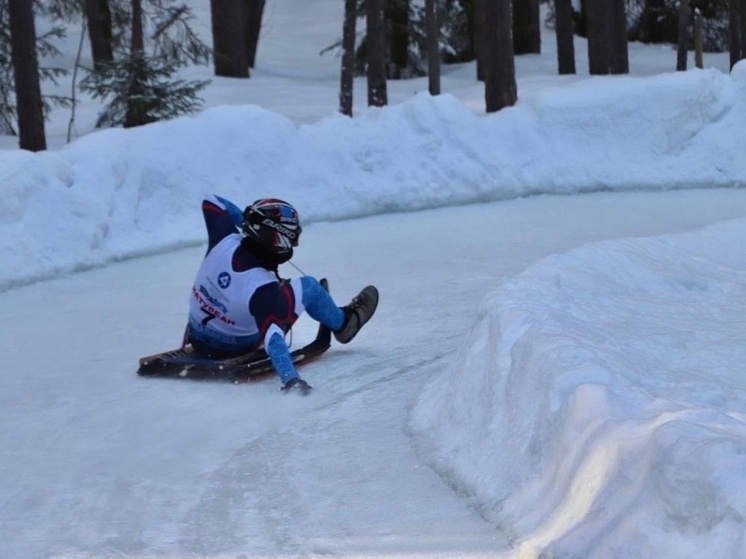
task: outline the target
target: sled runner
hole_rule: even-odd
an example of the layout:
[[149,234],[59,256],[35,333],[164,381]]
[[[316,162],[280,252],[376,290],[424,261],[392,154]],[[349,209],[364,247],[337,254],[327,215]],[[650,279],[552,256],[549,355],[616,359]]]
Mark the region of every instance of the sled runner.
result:
[[[236,384],[250,381],[275,372],[270,359],[263,349],[251,354],[228,359],[213,359],[197,354],[189,343],[181,348],[141,358],[139,362],[138,375],[148,377],[185,378],[199,380],[229,381]],[[291,352],[291,357],[295,366],[301,366],[319,357],[328,350],[331,344],[331,331],[322,325],[320,325],[315,339],[306,345]]]

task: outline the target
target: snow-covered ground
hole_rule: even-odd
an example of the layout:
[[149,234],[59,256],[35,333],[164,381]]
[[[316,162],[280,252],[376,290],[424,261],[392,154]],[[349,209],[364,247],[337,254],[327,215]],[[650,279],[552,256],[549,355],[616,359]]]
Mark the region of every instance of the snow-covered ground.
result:
[[[631,76],[587,78],[584,44],[576,39],[579,76],[555,77],[554,36],[545,33],[543,55],[518,58],[519,104],[487,116],[472,64],[445,69],[443,97],[429,98],[424,80],[390,83],[391,107],[367,110],[360,80],[354,119],[336,116],[337,62],[315,54],[337,37],[338,1],[269,1],[257,70],[249,81],[216,80],[206,95],[208,109],[199,115],[133,130],[87,133],[97,108],[87,103],[77,113],[78,140],[63,147],[69,115],[54,114],[48,129],[52,151],[34,155],[9,148],[0,152],[0,319],[5,325],[0,341],[0,556],[9,558],[208,557],[599,557],[745,557],[746,447],[746,189],[746,63],[727,73],[727,55],[707,55],[705,69],[671,74],[676,52],[659,47],[631,46]],[[306,225],[295,263],[303,272],[330,279],[332,292],[342,304],[368,282],[378,286],[383,297],[376,316],[351,346],[337,346],[301,373],[317,389],[308,399],[281,397],[275,380],[244,386],[139,379],[134,373],[138,357],[179,344],[189,287],[205,245],[198,201],[205,192],[217,192],[242,205],[269,194],[296,204]],[[297,344],[312,335],[314,325],[303,319],[293,333]],[[317,14],[324,25],[307,26],[308,14]],[[289,48],[307,43],[304,55]]]

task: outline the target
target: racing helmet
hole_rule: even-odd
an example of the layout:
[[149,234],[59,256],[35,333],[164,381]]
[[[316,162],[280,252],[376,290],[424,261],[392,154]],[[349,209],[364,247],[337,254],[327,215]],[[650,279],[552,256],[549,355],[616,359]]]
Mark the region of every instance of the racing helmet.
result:
[[244,220],[241,228],[245,238],[251,239],[278,256],[291,256],[293,248],[297,246],[302,229],[297,211],[293,206],[283,200],[271,198],[259,199],[245,208],[243,214]]

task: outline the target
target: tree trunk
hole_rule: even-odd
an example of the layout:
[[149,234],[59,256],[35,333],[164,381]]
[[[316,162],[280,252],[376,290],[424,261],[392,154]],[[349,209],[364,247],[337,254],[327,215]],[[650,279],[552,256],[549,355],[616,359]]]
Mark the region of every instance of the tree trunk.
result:
[[19,134],[19,148],[34,151],[41,151],[46,149],[43,107],[39,77],[35,27],[32,1],[28,0],[9,0],[8,4],[13,67],[14,73]]
[[738,21],[740,22],[739,29],[739,34],[741,38],[741,55],[739,60],[746,58],[746,0],[738,0]]
[[664,0],[645,0],[644,7],[640,18],[639,31],[637,39],[646,43],[664,43],[669,42],[670,38],[666,15],[668,9]]
[[85,0],[85,12],[88,28],[88,34],[91,46],[91,53],[94,66],[103,63],[113,61],[112,36],[112,23],[108,0]]
[[384,3],[384,20],[389,22],[390,26],[389,41],[389,47],[391,67],[390,77],[397,79],[401,78],[408,65],[409,19],[409,0],[386,0]]
[[387,106],[386,58],[385,28],[383,18],[383,0],[366,0],[366,23],[367,29],[366,40],[368,61],[367,76],[368,106]]
[[262,21],[266,0],[250,0],[248,19],[248,35],[247,39],[248,43],[248,51],[247,55],[249,67],[254,69],[255,65],[256,55],[261,28]]
[[695,9],[693,26],[694,30],[695,66],[701,70],[703,67],[703,48],[702,25],[702,17],[699,9]]
[[142,84],[146,78],[143,64],[144,44],[144,35],[142,19],[142,7],[141,0],[132,0],[132,29],[130,55],[132,62],[133,74],[130,81],[130,85],[128,93],[127,106],[123,128],[129,128],[147,124],[148,120],[144,107],[144,103],[141,97],[143,92]]
[[429,93],[434,96],[439,95],[441,91],[440,80],[440,59],[439,36],[439,27],[437,21],[437,17],[435,0],[425,0],[426,45],[428,65],[428,85]]
[[610,61],[610,43],[611,32],[610,23],[607,17],[611,9],[610,0],[586,0],[586,18],[588,42],[589,74],[594,75],[605,75],[610,73],[611,62]]
[[340,106],[339,110],[341,113],[351,117],[353,113],[353,95],[354,73],[355,43],[357,12],[357,0],[345,0],[344,11],[342,48],[340,95]]
[[625,5],[625,0],[586,0],[586,8],[588,43],[589,71],[591,75],[620,74],[625,74],[629,72],[627,35]]
[[678,18],[678,36],[677,59],[677,71],[686,71],[687,69],[688,48],[689,38],[688,31],[689,9],[689,0],[680,0]]
[[215,68],[215,75],[219,76],[245,78],[249,78],[248,37],[248,16],[249,0],[210,0],[211,10],[213,46],[213,57]]
[[729,18],[728,23],[728,36],[730,69],[741,59],[741,48],[739,14],[738,0],[728,0],[728,14]]
[[574,45],[574,25],[572,5],[572,0],[555,0],[555,25],[557,45],[558,61],[558,71],[560,75],[575,74],[576,72]]
[[484,28],[486,36],[485,44],[486,50],[485,56],[486,66],[485,94],[486,110],[489,114],[515,104],[517,100],[517,87],[515,77],[511,14],[511,5],[510,0],[486,0],[484,15]]
[[539,0],[513,0],[513,34],[514,54],[541,54],[540,16],[539,5]]
[[485,68],[486,36],[484,28],[485,18],[486,0],[473,0],[472,19],[473,23],[472,27],[473,31],[472,43],[476,60],[477,76],[477,81],[484,81],[486,72]]
[[582,37],[587,38],[588,34],[587,29],[587,9],[586,5],[588,0],[580,0],[580,9],[578,13],[573,16],[575,20],[575,32],[578,36]]
[[613,33],[610,46],[611,50],[611,65],[610,69],[612,74],[629,74],[629,68],[627,30],[625,0],[612,0],[612,9],[609,15],[612,22],[610,27]]
[[132,24],[131,47],[131,54],[133,55],[144,52],[144,34],[142,18],[142,0],[132,0]]

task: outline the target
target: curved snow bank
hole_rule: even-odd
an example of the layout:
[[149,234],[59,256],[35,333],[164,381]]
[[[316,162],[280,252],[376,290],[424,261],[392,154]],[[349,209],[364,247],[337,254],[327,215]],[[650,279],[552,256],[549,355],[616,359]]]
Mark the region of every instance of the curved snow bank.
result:
[[0,152],[0,183],[3,189],[0,211],[0,288],[118,259],[200,242],[205,238],[198,206],[203,193],[218,192],[243,205],[263,196],[279,196],[294,202],[307,222],[502,199],[538,193],[567,193],[609,189],[734,186],[746,184],[746,162],[741,153],[746,140],[746,62],[742,62],[730,76],[714,70],[670,74],[647,78],[613,77],[595,78],[522,98],[518,105],[495,114],[477,116],[452,96],[419,95],[400,105],[370,110],[353,119],[337,115],[310,125],[299,126],[283,116],[252,106],[214,108],[196,116],[129,130],[107,130],[85,136],[60,151],[35,154],[13,151]]
[[633,557],[746,557],[746,480],[746,246],[746,219],[722,223],[691,234],[598,243],[544,260],[490,294],[467,345],[449,369],[432,381],[420,397],[410,419],[415,437],[440,471],[472,496],[487,516],[514,537],[516,557],[628,558]]

